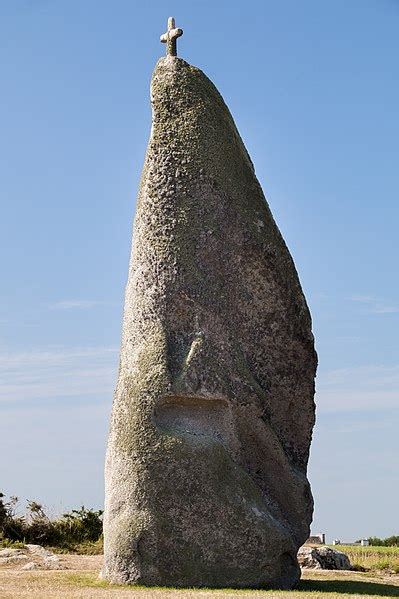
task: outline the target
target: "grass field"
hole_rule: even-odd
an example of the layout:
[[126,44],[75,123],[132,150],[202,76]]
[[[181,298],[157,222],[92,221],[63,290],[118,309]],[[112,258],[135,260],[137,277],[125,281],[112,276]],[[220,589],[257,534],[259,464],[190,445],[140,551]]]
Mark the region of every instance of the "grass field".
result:
[[275,598],[287,599],[291,597],[302,599],[324,598],[329,599],[347,598],[347,599],[399,597],[399,576],[382,573],[374,573],[323,571],[305,571],[299,587],[296,591],[264,591],[224,589],[218,590],[196,589],[178,589],[135,587],[127,587],[109,584],[98,579],[98,574],[101,567],[102,556],[94,556],[62,555],[66,570],[54,571],[24,571],[8,568],[0,568],[0,599],[151,599],[190,599],[196,597],[207,599],[251,599],[271,599]]
[[399,574],[399,547],[388,547],[368,546],[368,547],[344,545],[340,546],[332,546],[332,547],[347,554],[353,567],[359,567],[374,571],[384,570]]

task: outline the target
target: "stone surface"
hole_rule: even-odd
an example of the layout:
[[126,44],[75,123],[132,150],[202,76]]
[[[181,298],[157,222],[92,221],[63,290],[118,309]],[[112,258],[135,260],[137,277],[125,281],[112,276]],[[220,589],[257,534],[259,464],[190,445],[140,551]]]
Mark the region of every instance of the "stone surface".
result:
[[20,562],[25,562],[21,569],[27,570],[36,569],[50,570],[59,569],[65,569],[60,558],[52,552],[39,545],[33,544],[28,544],[21,548],[13,548],[0,550],[0,565],[10,565],[14,567]]
[[298,552],[298,559],[299,563],[302,568],[315,569],[338,570],[351,570],[351,565],[348,556],[344,553],[328,547],[312,547],[302,546]]
[[0,550],[0,565],[17,565],[18,562],[25,561],[28,559],[26,555],[22,549],[16,548],[7,548]]
[[18,548],[5,548],[1,550],[0,551],[0,559],[11,559],[20,558],[21,556],[25,557],[25,556],[22,550]]
[[40,569],[39,565],[36,563],[32,561],[27,563],[20,569],[25,570],[33,570]]
[[254,172],[254,168],[228,110],[216,88],[201,71],[178,58],[169,56],[158,61],[151,84],[153,123],[139,192],[125,305],[119,375],[114,401],[106,462],[105,557],[103,576],[113,582],[182,586],[291,587],[300,577],[296,551],[308,539],[313,504],[306,471],[314,417],[314,381],[316,362],[310,316],[292,258],[275,223]]

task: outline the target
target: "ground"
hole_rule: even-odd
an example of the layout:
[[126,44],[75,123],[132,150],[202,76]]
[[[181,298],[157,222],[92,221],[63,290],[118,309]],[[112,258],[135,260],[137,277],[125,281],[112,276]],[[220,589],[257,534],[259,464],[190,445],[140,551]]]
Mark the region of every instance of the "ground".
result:
[[25,571],[3,566],[0,570],[0,599],[100,599],[104,598],[125,599],[185,599],[197,597],[208,599],[218,598],[227,599],[252,598],[263,599],[298,597],[298,599],[317,598],[326,598],[330,599],[345,598],[350,599],[380,597],[399,597],[399,575],[355,572],[319,571],[308,571],[303,573],[303,578],[297,591],[261,591],[224,589],[220,590],[193,589],[129,588],[109,584],[100,580],[98,576],[102,562],[102,556],[62,555],[62,565],[68,569],[56,571]]

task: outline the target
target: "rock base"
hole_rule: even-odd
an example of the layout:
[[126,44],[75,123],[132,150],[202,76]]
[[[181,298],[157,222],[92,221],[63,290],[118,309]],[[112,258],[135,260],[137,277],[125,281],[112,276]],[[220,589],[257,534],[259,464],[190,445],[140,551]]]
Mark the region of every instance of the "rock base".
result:
[[39,545],[33,544],[28,544],[21,548],[5,548],[0,551],[0,566],[6,566],[16,568],[23,570],[58,570],[65,569],[65,567],[62,563],[61,558],[50,551]]
[[298,561],[301,568],[308,569],[342,570],[351,570],[352,568],[348,556],[344,553],[328,547],[317,547],[303,546],[299,549],[298,556]]

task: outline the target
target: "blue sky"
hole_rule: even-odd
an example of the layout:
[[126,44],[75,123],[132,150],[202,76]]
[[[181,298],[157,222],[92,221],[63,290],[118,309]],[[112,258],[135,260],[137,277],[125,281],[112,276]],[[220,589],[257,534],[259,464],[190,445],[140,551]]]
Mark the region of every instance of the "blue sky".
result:
[[348,540],[364,536],[397,534],[399,390],[399,285],[397,273],[399,198],[399,81],[397,75],[399,4],[396,0],[304,0],[192,1],[73,0],[1,0],[0,5],[0,54],[2,58],[0,173],[2,203],[2,283],[0,329],[0,415],[1,491],[44,502],[53,513],[81,504],[102,506],[104,453],[118,358],[124,286],[126,279],[136,192],[150,128],[149,83],[155,62],[165,49],[158,41],[170,13],[184,30],[178,54],[205,71],[217,86],[229,106],[252,159],[271,208],[295,260],[312,314],[320,363],[317,381],[317,419],[309,471],[316,504],[313,531]]

